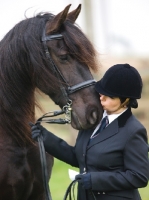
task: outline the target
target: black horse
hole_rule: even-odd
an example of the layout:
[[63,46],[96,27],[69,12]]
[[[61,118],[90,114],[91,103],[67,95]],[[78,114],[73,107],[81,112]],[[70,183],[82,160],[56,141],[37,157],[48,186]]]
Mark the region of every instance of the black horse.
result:
[[[97,94],[92,85],[94,82],[90,70],[96,71],[97,67],[95,50],[90,42],[80,29],[75,25],[75,21],[80,13],[81,5],[74,11],[68,13],[70,6],[69,4],[63,11],[56,15],[49,13],[41,13],[34,17],[22,21],[9,31],[0,43],[0,158],[1,162],[0,167],[0,200],[45,200],[45,193],[43,185],[40,159],[38,146],[34,144],[31,138],[31,134],[29,122],[35,122],[35,89],[37,88],[47,95],[57,104],[62,108],[69,103],[72,102],[72,116],[71,125],[76,129],[87,129],[96,125],[100,119],[102,114],[102,109]],[[49,179],[53,163],[53,158],[49,155],[47,157],[48,173]]]

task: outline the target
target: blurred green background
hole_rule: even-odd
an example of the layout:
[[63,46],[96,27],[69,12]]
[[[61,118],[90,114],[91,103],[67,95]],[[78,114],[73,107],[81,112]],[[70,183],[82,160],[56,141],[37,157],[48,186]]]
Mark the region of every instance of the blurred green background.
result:
[[[99,73],[98,74],[94,74],[95,79],[97,80],[101,78],[107,68],[111,66],[116,63],[126,63],[126,62],[133,66],[137,68],[140,73],[142,77],[144,86],[143,89],[142,98],[138,101],[139,105],[140,106],[136,109],[132,109],[132,110],[134,114],[141,122],[146,128],[148,133],[149,133],[149,95],[148,97],[149,89],[149,60],[136,58],[110,58],[100,57],[101,62],[100,65]],[[54,200],[59,200],[63,199],[66,190],[71,181],[69,178],[68,173],[68,169],[76,169],[56,159],[55,160],[52,175],[50,182],[50,187],[53,199]],[[73,129],[70,125],[57,125],[53,124],[47,125],[48,124],[43,124],[44,126],[59,137],[60,137],[67,141],[69,144],[74,145],[76,137],[77,137],[77,131]],[[55,110],[59,110],[59,107],[54,104],[48,97],[42,94],[37,94],[37,99],[39,103],[43,109],[43,112],[36,108],[36,114],[37,118],[41,116],[44,113]],[[142,199],[143,200],[149,200],[149,184],[147,187],[140,189],[139,188],[140,192]]]

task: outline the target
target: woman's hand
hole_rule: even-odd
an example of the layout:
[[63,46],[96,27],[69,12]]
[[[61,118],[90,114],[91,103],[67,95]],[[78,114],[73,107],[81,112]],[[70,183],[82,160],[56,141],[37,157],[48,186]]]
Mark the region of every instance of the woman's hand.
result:
[[29,124],[31,127],[32,138],[36,141],[38,141],[38,137],[42,134],[43,138],[43,141],[45,141],[46,135],[51,132],[49,132],[49,131],[45,129],[42,125],[38,124],[34,124],[30,122]]
[[87,174],[80,174],[75,176],[75,180],[76,180],[81,184],[84,189],[88,189],[87,190],[92,188],[91,181],[91,174],[89,173],[85,173]]
[[36,124],[34,124],[30,122],[29,124],[31,127],[32,138],[36,141],[37,141],[37,139],[41,133],[41,131]]

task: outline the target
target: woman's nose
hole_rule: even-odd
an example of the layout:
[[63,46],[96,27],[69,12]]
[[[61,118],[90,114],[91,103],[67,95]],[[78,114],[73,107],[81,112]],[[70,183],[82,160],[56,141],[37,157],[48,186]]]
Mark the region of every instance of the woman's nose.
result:
[[99,94],[100,98],[100,100],[102,100],[104,96],[105,95]]

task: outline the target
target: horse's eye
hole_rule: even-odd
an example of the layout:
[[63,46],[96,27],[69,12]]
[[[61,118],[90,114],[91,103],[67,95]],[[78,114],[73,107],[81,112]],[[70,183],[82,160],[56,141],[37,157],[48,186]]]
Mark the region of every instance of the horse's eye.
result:
[[68,60],[69,56],[69,54],[63,54],[65,55],[60,55],[60,59],[63,61],[64,61]]

